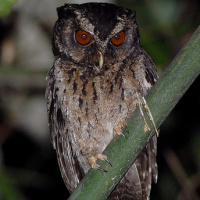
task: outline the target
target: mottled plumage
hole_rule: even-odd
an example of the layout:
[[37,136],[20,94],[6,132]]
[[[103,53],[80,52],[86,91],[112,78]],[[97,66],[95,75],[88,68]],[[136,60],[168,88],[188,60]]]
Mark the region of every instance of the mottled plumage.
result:
[[[79,5],[75,4],[67,4],[57,9],[58,13],[58,19],[54,27],[53,42],[53,50],[55,58],[53,66],[50,70],[47,77],[48,82],[46,90],[47,109],[52,142],[57,154],[58,161],[63,179],[69,191],[72,192],[91,167],[101,169],[96,163],[96,159],[105,159],[104,155],[101,154],[113,138],[115,134],[120,134],[118,130],[120,122],[127,119],[135,109],[138,104],[138,100],[136,92],[142,97],[146,95],[158,78],[156,69],[151,59],[143,49],[140,44],[140,40],[138,28],[135,17],[135,11],[133,11],[110,4],[100,3],[88,3]],[[147,145],[108,198],[111,199],[122,199],[127,200],[131,199],[140,200],[147,199],[150,194],[152,179],[155,183],[157,179],[156,148],[157,148],[157,136],[155,135]]]

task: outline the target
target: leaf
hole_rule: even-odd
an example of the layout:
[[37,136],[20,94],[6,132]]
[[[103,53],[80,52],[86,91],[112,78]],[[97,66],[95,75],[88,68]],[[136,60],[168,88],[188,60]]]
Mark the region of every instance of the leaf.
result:
[[16,0],[0,0],[0,17],[6,16],[6,15],[10,14],[10,13],[12,9],[12,5],[18,1]]

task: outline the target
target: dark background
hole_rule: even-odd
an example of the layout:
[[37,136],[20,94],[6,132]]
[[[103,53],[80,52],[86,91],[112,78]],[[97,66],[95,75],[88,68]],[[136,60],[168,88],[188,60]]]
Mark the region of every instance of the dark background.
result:
[[[67,199],[68,193],[65,187],[60,174],[55,153],[50,142],[49,131],[47,125],[46,106],[44,95],[46,83],[45,78],[47,73],[53,62],[53,55],[51,51],[51,44],[52,28],[56,20],[56,7],[65,4],[62,0],[57,1],[49,0],[32,0],[28,1],[20,1],[15,5],[11,14],[0,19],[0,200]],[[160,136],[158,139],[158,162],[159,172],[158,183],[153,185],[151,196],[151,200],[170,200],[174,199],[181,200],[194,200],[200,199],[200,77],[198,77],[160,128]],[[176,55],[191,36],[198,26],[200,21],[200,4],[199,0],[149,0],[132,1],[125,0],[113,2],[119,5],[137,10],[137,19],[139,26],[141,37],[141,41],[144,48],[153,59],[161,76],[170,62]],[[78,1],[71,1],[77,4]]]

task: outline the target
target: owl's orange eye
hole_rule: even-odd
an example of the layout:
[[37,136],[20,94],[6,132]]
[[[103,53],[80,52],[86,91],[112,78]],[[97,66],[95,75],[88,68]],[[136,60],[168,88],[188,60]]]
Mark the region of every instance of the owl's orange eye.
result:
[[77,31],[75,35],[76,39],[80,44],[84,45],[88,44],[91,40],[92,36],[87,32],[80,30],[78,31]]
[[120,32],[111,38],[111,42],[115,45],[117,45],[117,46],[123,43],[125,39],[125,33],[122,31]]

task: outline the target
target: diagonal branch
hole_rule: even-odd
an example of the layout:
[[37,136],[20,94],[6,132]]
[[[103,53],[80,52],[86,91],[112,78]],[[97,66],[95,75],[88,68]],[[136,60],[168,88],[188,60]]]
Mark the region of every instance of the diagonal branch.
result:
[[[89,172],[70,197],[69,200],[102,200],[106,198],[121,178],[128,168],[137,157],[141,151],[155,132],[152,123],[149,122],[152,131],[144,132],[144,123],[138,108],[136,110],[128,121],[128,127],[130,135],[124,132],[127,135],[128,139],[126,139],[121,136],[116,136],[103,153],[109,157],[109,159],[113,165],[113,168],[104,162],[100,161],[99,162],[102,167],[108,171],[107,173],[95,170],[90,170]],[[158,128],[160,127],[163,122],[189,87],[200,73],[200,26],[190,40],[172,62],[166,71],[150,92],[146,97],[147,102]]]

